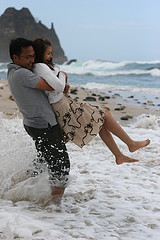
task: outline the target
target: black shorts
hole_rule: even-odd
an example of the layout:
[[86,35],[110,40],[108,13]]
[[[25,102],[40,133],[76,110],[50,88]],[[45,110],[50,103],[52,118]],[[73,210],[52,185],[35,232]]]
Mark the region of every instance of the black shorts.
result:
[[40,129],[31,127],[24,125],[24,127],[26,131],[35,141],[35,145],[38,153],[37,158],[34,162],[38,171],[39,165],[39,164],[43,165],[47,164],[47,166],[49,174],[49,178],[52,183],[55,184],[59,183],[61,185],[65,185],[67,182],[69,174],[70,168],[70,162],[66,147],[62,137],[62,133],[58,125],[52,126],[47,127],[49,128]]

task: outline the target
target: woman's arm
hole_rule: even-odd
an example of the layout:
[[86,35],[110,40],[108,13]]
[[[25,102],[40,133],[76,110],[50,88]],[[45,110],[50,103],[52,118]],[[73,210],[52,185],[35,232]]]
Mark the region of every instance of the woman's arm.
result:
[[65,79],[66,84],[67,83],[67,79],[68,79],[67,73],[63,71],[59,71],[57,76],[58,76],[59,79]]
[[41,77],[54,89],[59,92],[63,92],[65,88],[65,79],[61,79],[61,80],[57,77],[47,65],[43,63],[36,63],[38,64],[34,64],[34,68],[33,69],[34,73]]
[[65,80],[65,87],[63,92],[66,93],[68,93],[70,86],[67,82],[68,77],[66,73],[67,72],[61,71],[59,71],[57,75],[59,79],[64,80]]
[[68,93],[70,86],[67,82],[65,85],[64,93]]

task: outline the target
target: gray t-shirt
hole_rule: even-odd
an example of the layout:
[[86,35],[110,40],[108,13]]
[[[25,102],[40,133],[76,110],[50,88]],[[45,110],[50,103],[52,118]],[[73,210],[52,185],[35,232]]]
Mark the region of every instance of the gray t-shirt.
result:
[[9,64],[8,65],[8,82],[11,93],[17,104],[23,116],[23,121],[25,125],[36,128],[47,128],[49,123],[52,127],[53,126],[57,124],[56,118],[52,108],[48,101],[48,99],[44,91],[39,89],[35,88],[40,79],[40,77],[36,75],[31,71],[18,65],[11,63]]

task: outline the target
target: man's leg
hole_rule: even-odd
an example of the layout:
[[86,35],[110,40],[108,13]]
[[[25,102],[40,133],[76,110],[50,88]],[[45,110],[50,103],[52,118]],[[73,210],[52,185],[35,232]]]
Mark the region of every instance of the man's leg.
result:
[[25,128],[28,134],[35,140],[35,144],[38,154],[37,165],[42,163],[43,164],[47,163],[47,165],[49,173],[49,179],[52,186],[52,193],[54,196],[58,196],[58,195],[62,197],[68,178],[69,175],[70,165],[69,157],[67,151],[64,141],[63,142],[61,131],[58,125],[44,129],[30,128],[32,127],[25,126]]

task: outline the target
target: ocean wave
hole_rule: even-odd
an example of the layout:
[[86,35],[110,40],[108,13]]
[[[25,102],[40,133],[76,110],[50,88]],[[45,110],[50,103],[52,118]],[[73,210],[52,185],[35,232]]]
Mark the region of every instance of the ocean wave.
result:
[[82,64],[82,67],[92,69],[114,69],[124,67],[126,64],[126,62],[108,62],[99,60],[93,61],[95,60],[89,60],[91,61],[87,61]]
[[[160,62],[159,60],[151,61],[125,61],[117,62],[98,60],[91,60],[87,61],[75,61],[68,65],[65,62],[63,65],[59,65],[61,69],[61,70],[65,71],[69,74],[74,75],[90,75],[100,77],[104,77],[125,76],[141,76],[146,75],[154,77],[159,77],[160,75]],[[9,63],[0,63],[0,74],[5,75],[6,75],[7,71],[7,64]]]
[[[120,86],[121,85],[104,84],[93,82],[88,83],[79,85],[77,85],[91,90],[98,90],[103,91],[101,90],[108,91],[119,91],[128,92],[137,93],[152,94],[158,96],[160,95],[160,89],[158,88],[140,88],[126,85]],[[76,86],[75,84],[74,86]]]
[[154,76],[159,77],[160,75],[160,69],[154,69],[150,71],[151,75]]
[[121,68],[126,66],[130,66],[131,68],[139,65],[139,66],[143,65],[147,67],[149,66],[147,65],[152,65],[156,67],[156,65],[160,65],[160,61],[159,60],[149,61],[126,61],[116,62],[100,60],[90,60],[88,61],[75,61],[70,64],[71,65],[66,65],[66,62],[64,65],[68,66],[81,67],[92,69],[92,68],[97,69],[112,69]]
[[64,65],[59,66],[69,74],[82,75],[102,76],[102,77],[107,76],[105,77],[114,76],[127,76],[134,75],[136,76],[141,75],[139,76],[144,75],[159,76],[160,61],[156,60],[156,61],[147,62],[141,61],[131,61],[113,62],[98,60],[91,60],[89,61],[80,62],[80,61],[73,62],[69,65],[64,64]]
[[7,73],[8,69],[0,69],[0,73]]
[[[72,68],[72,67],[69,68],[63,67],[63,70],[67,72],[67,74],[76,75],[88,75],[100,77],[121,76],[140,75],[145,75],[160,76],[160,70],[156,69],[146,71],[142,70],[138,70],[124,71],[106,71],[94,70],[77,67]],[[6,68],[2,68],[4,69],[0,69],[0,74],[7,74],[8,69]]]
[[[103,77],[122,76],[139,75],[145,75],[159,76],[157,72],[156,71],[156,73],[152,70],[138,70],[122,71],[112,71],[114,72],[110,71],[106,72],[107,71],[99,71],[80,68],[76,68],[64,69],[64,68],[62,69],[68,73],[68,74],[77,75],[89,75]],[[155,74],[157,73],[157,75]]]

